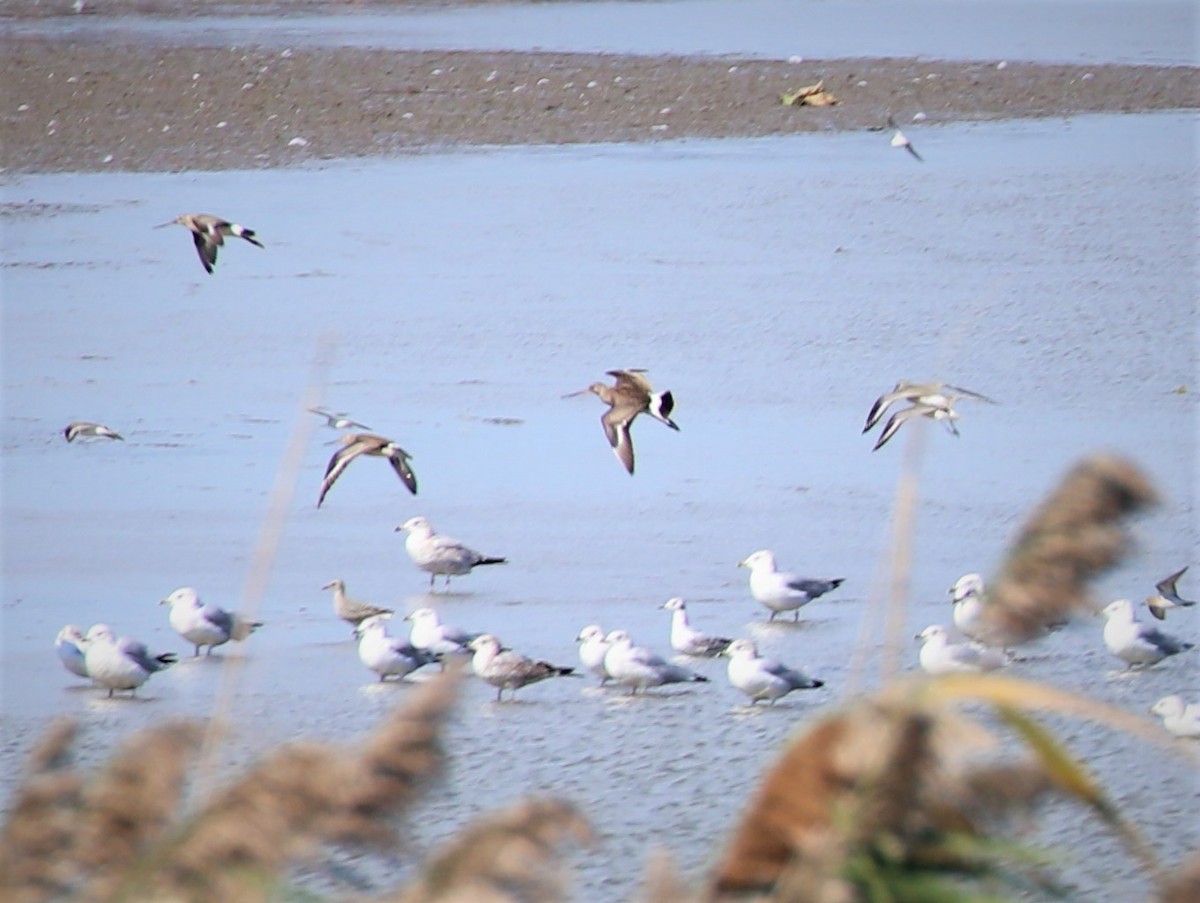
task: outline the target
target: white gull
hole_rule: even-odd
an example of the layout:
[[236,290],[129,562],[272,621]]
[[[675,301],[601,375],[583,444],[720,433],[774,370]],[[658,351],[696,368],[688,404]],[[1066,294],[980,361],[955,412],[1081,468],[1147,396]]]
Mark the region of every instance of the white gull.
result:
[[476,566],[507,563],[506,558],[486,556],[468,547],[455,538],[436,533],[427,519],[417,515],[396,528],[396,532],[406,532],[405,549],[412,561],[421,569],[430,574],[430,588],[433,588],[436,576],[443,575],[448,588],[451,576],[467,575]]
[[171,626],[185,639],[195,646],[195,656],[199,656],[201,648],[207,646],[206,656],[215,648],[232,640],[242,641],[263,624],[259,622],[246,620],[236,613],[231,613],[216,605],[202,603],[196,590],[191,587],[181,587],[159,602],[170,606],[169,619]]
[[474,652],[472,667],[476,675],[497,688],[497,702],[501,701],[504,689],[509,689],[514,700],[518,688],[553,677],[562,676],[574,676],[574,668],[557,666],[545,661],[534,660],[512,650],[504,650],[496,637],[490,634],[483,634],[471,641],[469,646]]
[[802,578],[795,574],[778,571],[773,551],[760,549],[738,563],[738,567],[746,567],[750,569],[749,583],[752,596],[771,611],[770,620],[774,620],[776,614],[788,611],[795,611],[794,622],[799,620],[799,609],[813,600],[839,586],[845,578],[820,579]]
[[751,705],[763,698],[774,704],[775,700],[794,690],[820,688],[824,681],[812,678],[800,671],[792,669],[773,659],[761,657],[753,640],[739,639],[732,642],[723,654],[730,658],[727,669],[728,678],[731,685],[751,698]]
[[672,618],[670,634],[670,644],[675,651],[686,655],[701,656],[716,656],[725,651],[732,641],[728,638],[712,636],[692,628],[689,622],[685,601],[679,597],[674,597],[663,604],[662,608],[672,612]]
[[1192,648],[1192,644],[1181,641],[1153,627],[1136,621],[1132,601],[1125,599],[1120,599],[1110,603],[1102,612],[1106,620],[1103,636],[1106,647],[1116,656],[1124,661],[1128,667],[1153,665],[1168,657]]
[[85,639],[85,661],[87,673],[95,682],[108,689],[108,696],[112,697],[116,690],[128,690],[132,693],[146,681],[150,675],[165,668],[175,661],[175,655],[168,653],[153,656],[143,643],[127,638],[116,639],[108,625],[98,624],[90,628]]
[[630,636],[623,629],[609,632],[607,639],[610,645],[604,661],[605,669],[615,681],[630,688],[631,695],[649,688],[684,682],[707,682],[708,678],[688,669],[669,662],[646,647],[635,646]]
[[937,625],[930,625],[917,636],[922,642],[919,657],[920,665],[928,673],[934,675],[957,673],[984,673],[1003,667],[1007,662],[1007,657],[1002,651],[990,649],[975,643],[952,644],[944,627]]
[[386,629],[386,619],[391,615],[379,614],[366,617],[357,625],[356,632],[359,638],[357,650],[360,659],[367,668],[378,674],[381,682],[390,676],[403,678],[424,665],[439,661],[438,656],[431,652],[415,648],[410,642],[388,636]]

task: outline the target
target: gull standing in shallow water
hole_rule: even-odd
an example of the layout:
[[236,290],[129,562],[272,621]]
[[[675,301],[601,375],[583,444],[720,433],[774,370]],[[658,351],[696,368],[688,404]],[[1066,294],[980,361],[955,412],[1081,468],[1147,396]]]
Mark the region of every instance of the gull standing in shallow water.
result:
[[209,214],[182,214],[173,220],[155,227],[164,228],[173,225],[181,225],[191,231],[196,249],[206,273],[212,274],[217,258],[218,248],[223,245],[225,236],[233,236],[241,238],[260,248],[265,247],[256,237],[256,233],[252,230]]
[[670,643],[674,650],[682,654],[696,656],[714,656],[722,654],[733,641],[728,638],[710,636],[691,627],[686,608],[686,604],[682,598],[674,597],[663,604],[662,608],[672,612]]
[[890,143],[892,147],[906,149],[917,161],[924,162],[922,158],[906,135],[902,132],[895,121],[893,116],[889,114],[887,121],[890,128],[894,130]]
[[151,655],[143,643],[127,638],[116,639],[108,625],[98,624],[90,628],[85,639],[85,662],[87,673],[95,682],[108,689],[110,699],[116,690],[130,690],[131,694],[147,680],[151,674],[164,669],[176,661],[176,656],[170,653]]
[[111,429],[101,424],[91,422],[77,421],[69,424],[63,431],[67,443],[73,442],[77,439],[86,439],[105,438],[123,441],[123,437]]
[[474,567],[507,563],[507,559],[500,557],[489,557],[467,547],[455,538],[436,533],[427,519],[417,515],[396,528],[394,532],[406,532],[405,549],[412,561],[421,569],[430,574],[430,589],[433,589],[436,576],[443,574],[447,590],[452,576],[467,575]]
[[600,686],[604,686],[611,678],[605,666],[605,658],[609,648],[609,644],[601,627],[593,624],[583,628],[577,636],[576,641],[579,645],[579,657],[581,662],[586,670],[600,679]]
[[439,656],[426,650],[418,649],[409,642],[388,636],[386,630],[386,619],[391,615],[377,614],[365,618],[355,627],[358,638],[357,650],[360,659],[367,668],[378,674],[381,682],[391,675],[401,679],[424,665],[439,661]]
[[576,676],[574,668],[557,666],[544,661],[535,661],[513,650],[503,650],[498,639],[490,634],[483,634],[472,640],[468,647],[474,651],[472,667],[476,675],[497,688],[497,702],[501,701],[504,689],[512,690],[510,698],[514,699],[518,688],[556,676]]
[[641,413],[647,413],[675,431],[680,428],[669,418],[675,404],[670,390],[656,394],[642,369],[609,370],[606,374],[615,378],[612,387],[597,381],[581,391],[568,394],[564,398],[576,397],[590,392],[598,396],[610,409],[600,417],[604,432],[618,459],[630,475],[634,474],[635,462],[630,430],[632,422]]
[[799,621],[799,609],[814,599],[840,586],[844,578],[821,579],[803,578],[791,573],[778,571],[774,554],[769,550],[758,550],[739,563],[737,567],[746,567],[750,569],[749,583],[752,596],[771,611],[770,620],[774,620],[776,614],[794,610],[794,621]]
[[1200,704],[1186,704],[1179,695],[1170,695],[1159,700],[1151,707],[1150,712],[1161,717],[1165,729],[1176,737],[1189,738],[1200,738]]
[[368,433],[352,433],[341,436],[339,440],[342,447],[335,452],[328,463],[319,494],[317,506],[319,508],[329,490],[353,460],[362,455],[386,458],[411,494],[417,495],[417,480],[408,463],[411,459],[411,455],[393,441],[384,437]]
[[1179,607],[1190,607],[1196,604],[1195,600],[1184,599],[1178,594],[1177,583],[1187,570],[1186,566],[1165,578],[1156,584],[1156,595],[1148,598],[1145,603],[1154,617],[1159,620],[1164,620],[1168,609]]
[[1132,601],[1121,599],[1110,603],[1101,612],[1106,619],[1103,636],[1106,647],[1116,656],[1124,661],[1129,668],[1137,666],[1151,666],[1168,657],[1193,648],[1193,644],[1180,641],[1150,626],[1136,622]]
[[82,632],[78,626],[69,624],[63,627],[56,636],[55,645],[61,662],[66,669],[77,676],[89,678],[85,660],[85,649],[86,641]]
[[964,635],[978,642],[982,642],[982,618],[986,603],[984,592],[984,584],[981,575],[977,573],[969,573],[960,577],[950,589],[954,625]]
[[170,606],[169,619],[171,626],[185,639],[196,647],[194,655],[198,657],[202,647],[207,646],[206,656],[211,654],[213,649],[232,640],[242,641],[263,624],[257,621],[249,621],[216,605],[202,603],[196,590],[191,587],[181,587],[159,602]]
[[1007,657],[1002,651],[989,649],[975,643],[961,644],[951,644],[946,630],[938,624],[927,627],[916,637],[922,641],[919,657],[921,667],[931,675],[958,673],[980,673],[992,671],[1002,667],[1007,663]]
[[630,695],[635,695],[639,689],[644,692],[647,688],[682,682],[708,682],[708,678],[688,669],[669,662],[646,647],[635,646],[630,636],[623,629],[609,632],[607,639],[609,646],[604,662],[605,668],[614,681],[630,688]]
[[321,589],[333,589],[333,610],[337,616],[356,628],[366,619],[374,616],[394,614],[393,610],[377,606],[351,598],[346,594],[344,580],[336,579],[324,585]]
[[761,657],[753,640],[739,639],[732,642],[723,654],[730,658],[727,669],[728,678],[731,685],[750,697],[752,705],[761,699],[767,699],[770,703],[794,690],[819,688],[824,685],[823,681],[811,678],[802,672],[787,667],[776,660]]
[[441,655],[458,654],[470,654],[469,643],[482,634],[466,632],[458,628],[442,624],[438,613],[431,608],[425,607],[415,610],[404,618],[412,624],[410,632],[410,643],[415,647]]

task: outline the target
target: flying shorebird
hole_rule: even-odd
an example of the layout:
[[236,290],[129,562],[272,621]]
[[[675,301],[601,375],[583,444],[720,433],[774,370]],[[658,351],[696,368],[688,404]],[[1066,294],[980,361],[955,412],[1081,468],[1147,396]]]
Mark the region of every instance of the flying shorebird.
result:
[[924,162],[922,158],[906,135],[901,131],[894,119],[890,114],[887,119],[889,127],[893,129],[894,133],[890,143],[892,147],[901,148],[906,149],[917,161]]
[[369,431],[373,428],[349,418],[348,414],[344,412],[330,412],[318,407],[309,407],[308,411],[324,418],[328,428],[341,430],[356,429]]
[[900,400],[937,407],[948,407],[961,398],[971,398],[995,404],[994,400],[974,391],[947,383],[937,382],[916,383],[902,379],[896,383],[893,389],[877,398],[870,409],[862,432],[866,433],[881,419],[888,408]]
[[656,393],[641,369],[607,371],[608,375],[615,378],[615,385],[609,386],[597,381],[581,391],[568,394],[564,398],[574,397],[591,392],[598,396],[610,409],[600,418],[606,436],[617,457],[631,476],[634,472],[634,453],[630,432],[631,423],[639,414],[646,412],[675,431],[680,428],[669,418],[675,404],[670,390]]
[[1157,594],[1146,599],[1146,603],[1153,616],[1159,620],[1164,620],[1168,609],[1178,607],[1190,607],[1195,605],[1196,601],[1182,598],[1177,592],[1177,582],[1189,568],[1186,566],[1180,570],[1168,576],[1155,585]]
[[876,451],[889,441],[906,422],[917,417],[925,417],[943,422],[954,436],[958,436],[959,432],[953,421],[960,417],[950,404],[939,405],[915,404],[898,412],[889,419],[872,450]]
[[217,258],[218,248],[224,244],[224,236],[234,236],[239,237],[261,248],[265,247],[256,237],[256,233],[252,230],[209,214],[182,214],[173,220],[159,225],[154,228],[162,228],[176,224],[184,226],[193,233],[193,240],[202,264],[207,273],[212,274]]
[[123,437],[111,429],[100,424],[89,422],[77,421],[69,424],[63,431],[67,442],[72,442],[79,438],[83,439],[106,438],[123,441]]
[[335,452],[329,461],[320,490],[317,505],[318,509],[329,490],[353,460],[360,455],[367,455],[387,458],[392,467],[408,489],[413,495],[417,495],[417,481],[415,475],[407,463],[412,457],[392,440],[371,433],[352,433],[341,436],[339,440],[342,447]]

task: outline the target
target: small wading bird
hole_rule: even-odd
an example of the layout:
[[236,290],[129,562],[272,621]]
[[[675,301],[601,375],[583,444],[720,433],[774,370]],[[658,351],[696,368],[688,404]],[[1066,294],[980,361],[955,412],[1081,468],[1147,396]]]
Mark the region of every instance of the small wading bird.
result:
[[1182,598],[1177,592],[1177,582],[1188,569],[1187,565],[1185,567],[1165,578],[1156,585],[1157,595],[1147,598],[1146,604],[1154,617],[1159,620],[1164,620],[1168,609],[1179,607],[1190,607],[1195,605],[1196,601]]
[[516,691],[522,687],[551,677],[576,676],[574,668],[558,666],[545,661],[533,660],[515,651],[503,649],[499,640],[491,634],[482,634],[471,641],[468,646],[473,651],[472,668],[475,674],[497,689],[496,702],[501,701],[504,689],[511,690],[511,698],[515,699]]
[[590,393],[597,395],[610,409],[600,417],[605,434],[618,459],[631,476],[634,472],[634,451],[630,433],[631,424],[638,415],[645,412],[674,430],[679,431],[679,427],[669,418],[675,404],[670,390],[656,393],[641,369],[606,371],[616,380],[612,387],[598,381],[584,389],[562,396],[568,398]]
[[347,595],[344,580],[336,579],[324,585],[321,589],[333,589],[333,609],[337,617],[357,628],[365,619],[377,616],[389,616],[394,614],[393,610],[381,607],[352,598]]
[[906,135],[899,128],[892,115],[889,115],[887,119],[888,125],[894,132],[890,143],[892,147],[906,149],[917,161],[924,162],[922,158]]
[[344,412],[330,412],[318,407],[309,407],[308,411],[326,419],[325,426],[332,429],[345,430],[352,429],[369,431],[373,428],[349,418],[348,414]]
[[392,467],[413,496],[417,494],[417,480],[408,463],[412,457],[393,441],[384,437],[368,433],[350,433],[340,437],[341,448],[334,453],[328,464],[321,487],[317,504],[318,509],[328,492],[336,481],[355,458],[364,455],[387,458]]
[[197,252],[206,272],[212,274],[217,258],[218,248],[224,244],[224,236],[233,236],[241,238],[261,248],[265,247],[256,237],[256,233],[252,230],[209,214],[182,214],[173,220],[159,225],[154,228],[163,228],[173,225],[181,225],[191,231]]
[[105,438],[123,441],[123,437],[108,427],[96,423],[79,421],[70,423],[63,431],[67,442],[73,442],[77,439],[86,439]]

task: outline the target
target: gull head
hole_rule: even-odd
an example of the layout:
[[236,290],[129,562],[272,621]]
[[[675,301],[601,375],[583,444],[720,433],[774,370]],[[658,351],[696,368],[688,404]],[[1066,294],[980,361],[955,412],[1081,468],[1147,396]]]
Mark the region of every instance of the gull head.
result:
[[984,591],[984,584],[981,575],[977,573],[968,573],[959,578],[948,591],[955,603],[972,596],[981,596]]
[[114,636],[112,630],[108,625],[100,623],[90,627],[85,638],[86,642],[107,641],[114,641]]
[[78,626],[72,624],[68,624],[61,629],[57,635],[56,642],[68,641],[77,644],[85,640],[84,634]]
[[161,600],[159,604],[164,604],[172,606],[179,604],[187,605],[193,607],[198,607],[200,601],[197,591],[191,587],[181,587],[172,592],[169,596]]
[[320,588],[324,590],[332,589],[344,591],[345,587],[344,581],[340,579],[334,579]]
[[427,519],[422,516],[414,516],[396,528],[394,532],[404,532],[417,533],[424,532],[431,533],[432,529]]
[[686,607],[684,599],[680,597],[673,597],[665,602],[661,607],[664,609],[672,611],[682,611],[686,610]]
[[600,626],[593,624],[585,627],[580,631],[576,638],[576,642],[582,643],[605,640],[605,634]]
[[755,643],[751,640],[742,638],[733,641],[721,654],[731,658],[754,658],[758,657],[758,651]]
[[615,646],[619,645],[625,647],[631,647],[633,642],[629,634],[623,630],[615,630],[606,635],[605,640],[611,646]]
[[948,635],[945,628],[940,625],[929,625],[916,636],[916,639],[920,640],[924,643],[934,639],[946,640]]
[[1111,619],[1116,617],[1131,621],[1133,620],[1134,614],[1133,606],[1131,601],[1127,599],[1118,599],[1108,604],[1100,613],[1107,619]]
[[1177,695],[1169,695],[1158,700],[1149,710],[1153,714],[1157,715],[1163,718],[1176,718],[1180,716],[1184,713],[1186,707],[1181,697]]
[[404,620],[416,623],[427,623],[435,625],[440,623],[437,612],[432,609],[427,607],[423,607],[415,610],[404,617]]
[[494,635],[488,634],[482,634],[468,643],[468,648],[477,652],[485,650],[490,651],[493,655],[498,654],[501,650],[501,645],[498,639]]
[[383,634],[386,630],[386,621],[392,616],[389,614],[380,614],[378,615],[373,615],[362,620],[355,628],[355,633],[360,637],[370,633],[378,633]]
[[774,569],[775,565],[775,559],[772,551],[763,549],[753,553],[738,563],[738,567],[744,567],[752,569],[759,567],[765,567],[769,569]]

